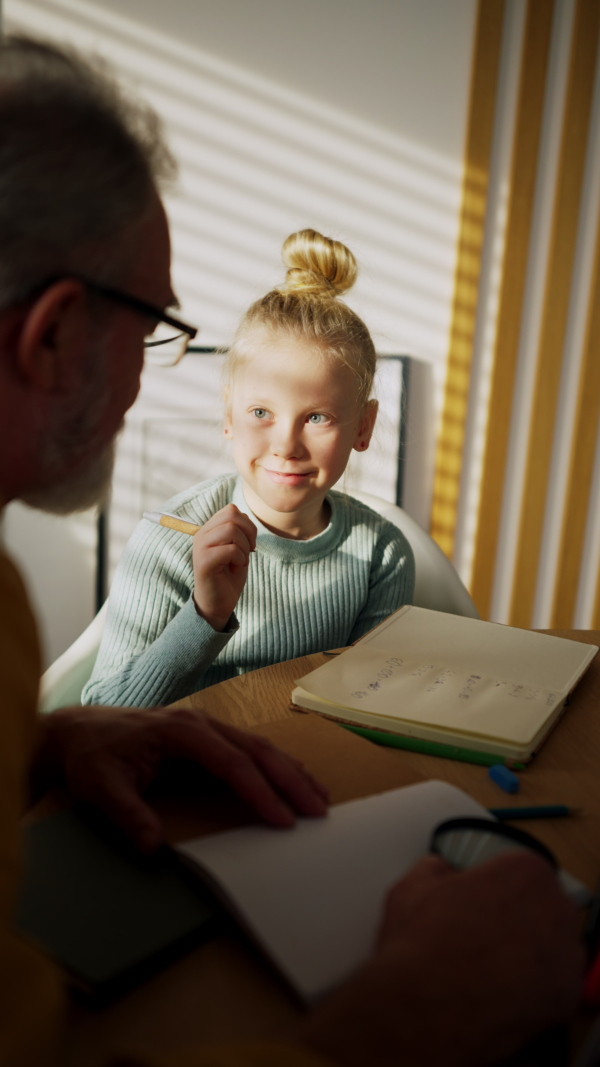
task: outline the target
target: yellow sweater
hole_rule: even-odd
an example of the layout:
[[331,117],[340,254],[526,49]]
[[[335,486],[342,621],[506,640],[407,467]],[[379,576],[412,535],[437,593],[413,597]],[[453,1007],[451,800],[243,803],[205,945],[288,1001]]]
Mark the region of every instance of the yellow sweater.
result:
[[[35,742],[40,664],[40,654],[36,626],[20,576],[8,558],[0,552],[0,1067],[42,1067],[61,1062],[61,1043],[69,1038],[64,1026],[62,985],[58,971],[39,953],[15,936],[11,928],[11,919],[20,870],[19,820],[25,807],[27,772]],[[320,1057],[292,1045],[264,1042],[249,1042],[221,1047],[181,1050],[171,1056],[154,1058],[127,1055],[110,1059],[113,1064],[134,1067],[328,1067]]]
[[27,768],[35,739],[36,711],[40,671],[40,655],[36,627],[22,582],[16,570],[4,555],[0,557],[0,1064],[21,1067],[54,1062],[61,1019],[62,998],[58,974],[42,956],[18,939],[10,929],[20,865],[19,821],[25,806]]

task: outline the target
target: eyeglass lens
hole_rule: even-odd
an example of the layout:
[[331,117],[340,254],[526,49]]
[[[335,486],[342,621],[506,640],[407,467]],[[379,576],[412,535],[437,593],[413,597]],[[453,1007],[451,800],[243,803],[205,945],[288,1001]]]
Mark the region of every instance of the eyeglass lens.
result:
[[144,342],[147,362],[162,366],[172,366],[179,362],[185,353],[190,340],[189,335],[183,332],[178,333],[174,327],[164,323],[158,323],[155,329],[145,337]]

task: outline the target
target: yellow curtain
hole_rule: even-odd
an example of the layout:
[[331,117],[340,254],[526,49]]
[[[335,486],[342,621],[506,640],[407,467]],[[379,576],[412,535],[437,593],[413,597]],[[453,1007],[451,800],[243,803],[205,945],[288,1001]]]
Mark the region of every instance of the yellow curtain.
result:
[[[598,54],[600,35],[600,0],[575,0],[566,74],[561,83],[553,63],[565,14],[563,0],[528,0],[522,37],[507,194],[507,209],[488,402],[482,446],[481,480],[473,525],[472,567],[466,581],[483,618],[491,617],[495,589],[502,585],[509,595],[506,621],[516,625],[573,626],[578,589],[585,580],[597,587],[595,618],[600,626],[600,573],[582,574],[581,564],[593,485],[600,475],[595,469],[600,407],[600,231],[585,314],[585,340],[581,354],[567,344],[578,282],[577,249],[586,220],[582,215],[585,181],[596,140],[600,135],[594,92],[598,93]],[[481,146],[485,145],[489,165],[491,140],[497,127],[493,106],[486,110],[487,137],[472,119],[482,110],[472,98],[466,153],[462,214],[444,408],[438,450],[431,533],[448,555],[453,555],[469,402],[469,379],[478,302],[477,277],[485,233],[485,191],[489,183]],[[540,200],[551,188],[552,196],[543,287],[535,347],[523,350],[524,321],[534,313],[528,303],[528,277],[536,226],[540,227]],[[497,78],[498,57],[506,8],[480,0],[471,93],[477,94],[477,72],[485,65]],[[527,379],[531,384],[517,512],[505,515],[508,480],[515,477],[515,463],[508,465],[511,448],[514,460],[517,419],[523,417],[516,392]],[[561,387],[570,365],[579,366],[576,414],[570,425],[559,417]],[[549,514],[554,522],[561,509],[560,548],[551,572],[542,545]],[[560,122],[557,162],[551,176],[541,144],[549,121]],[[534,622],[536,595],[543,580],[552,590],[550,617]],[[559,448],[569,460],[565,491],[552,482],[553,458]],[[509,559],[499,555],[501,531],[513,523],[515,549]],[[478,166],[478,188],[484,201],[471,209],[474,161]],[[564,85],[560,109],[553,113],[558,88]],[[494,15],[494,43],[484,31]],[[469,273],[465,268],[467,246],[474,250]]]

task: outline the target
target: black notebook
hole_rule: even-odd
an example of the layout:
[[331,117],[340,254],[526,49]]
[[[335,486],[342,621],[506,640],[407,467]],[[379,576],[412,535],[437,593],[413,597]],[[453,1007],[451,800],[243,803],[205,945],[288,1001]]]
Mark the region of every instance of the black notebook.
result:
[[219,910],[211,896],[166,848],[153,858],[142,857],[106,824],[72,809],[38,821],[24,830],[25,870],[14,921],[21,934],[36,944],[65,969],[76,991],[89,1000],[105,1004],[186,950],[223,928]]

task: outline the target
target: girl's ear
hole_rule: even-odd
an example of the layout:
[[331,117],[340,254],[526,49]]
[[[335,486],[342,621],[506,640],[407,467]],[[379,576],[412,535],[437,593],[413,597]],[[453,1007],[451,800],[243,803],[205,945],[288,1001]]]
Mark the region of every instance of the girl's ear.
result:
[[378,409],[378,401],[375,399],[371,399],[364,406],[353,448],[358,451],[365,451],[369,446],[374,427],[376,420]]
[[229,386],[226,386],[224,390],[224,405],[225,409],[224,428],[223,432],[227,438],[232,439],[233,437],[233,429],[231,417],[231,399]]

